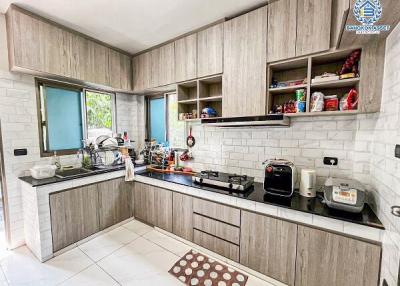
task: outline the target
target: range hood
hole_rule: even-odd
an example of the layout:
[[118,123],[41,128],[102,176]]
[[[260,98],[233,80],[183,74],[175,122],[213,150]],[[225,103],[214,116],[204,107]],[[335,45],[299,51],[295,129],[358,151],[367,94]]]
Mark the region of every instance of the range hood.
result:
[[205,118],[201,119],[201,124],[206,126],[225,127],[241,127],[258,126],[281,127],[290,127],[290,119],[282,114],[273,115],[254,116],[242,117],[237,117],[215,118]]

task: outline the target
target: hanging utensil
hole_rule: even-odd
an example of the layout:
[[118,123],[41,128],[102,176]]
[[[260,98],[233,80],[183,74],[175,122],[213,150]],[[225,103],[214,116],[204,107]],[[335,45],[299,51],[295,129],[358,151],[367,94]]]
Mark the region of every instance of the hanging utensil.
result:
[[192,135],[192,127],[190,127],[189,136],[187,138],[187,146],[191,148],[192,147],[195,145],[195,139]]

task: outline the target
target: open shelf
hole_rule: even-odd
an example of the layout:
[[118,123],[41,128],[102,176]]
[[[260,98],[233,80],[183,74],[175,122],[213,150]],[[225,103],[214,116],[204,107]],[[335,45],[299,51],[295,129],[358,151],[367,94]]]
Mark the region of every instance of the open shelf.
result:
[[183,117],[179,114],[185,113],[184,114],[192,113],[193,114],[196,109],[197,117],[190,119],[185,119],[185,121],[191,121],[198,120],[201,114],[201,110],[206,107],[210,107],[216,110],[218,114],[217,116],[222,116],[222,75],[216,75],[210,77],[194,80],[177,84],[178,96],[178,114],[179,118]]
[[307,88],[307,85],[305,84],[300,84],[302,85],[291,86],[276,88],[270,88],[269,91],[270,94],[275,94],[292,93],[296,93],[294,92],[298,89],[302,89]]
[[[321,92],[326,96],[333,95],[337,95],[339,102],[341,98],[353,88],[359,92],[360,88],[361,74],[361,59],[359,60],[358,69],[358,77],[345,79],[335,79],[327,81],[312,83],[312,79],[325,73],[338,74],[347,58],[355,49],[349,49],[307,56],[301,58],[272,63],[268,65],[267,98],[267,106],[268,114],[276,105],[281,106],[291,100],[296,101],[296,90],[301,89],[305,89],[306,99],[306,112],[300,113],[284,114],[291,117],[304,116],[331,115],[342,115],[357,114],[358,110],[346,111],[332,111],[310,112],[311,104],[311,97],[313,92]],[[290,82],[299,81],[305,79],[303,83],[291,86]],[[362,97],[359,93],[359,102]]]
[[323,82],[311,83],[311,87],[314,88],[333,88],[348,87],[352,87],[356,85],[360,80],[360,78],[349,78],[351,79],[347,79],[330,81]]

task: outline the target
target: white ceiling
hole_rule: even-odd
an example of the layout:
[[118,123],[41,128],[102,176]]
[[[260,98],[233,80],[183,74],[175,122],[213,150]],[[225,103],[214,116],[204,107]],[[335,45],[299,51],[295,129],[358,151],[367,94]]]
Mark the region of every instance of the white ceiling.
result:
[[267,2],[266,0],[0,0],[0,12],[5,13],[10,4],[14,3],[26,9],[87,35],[131,53],[136,53],[221,19],[225,17],[229,17],[242,11]]

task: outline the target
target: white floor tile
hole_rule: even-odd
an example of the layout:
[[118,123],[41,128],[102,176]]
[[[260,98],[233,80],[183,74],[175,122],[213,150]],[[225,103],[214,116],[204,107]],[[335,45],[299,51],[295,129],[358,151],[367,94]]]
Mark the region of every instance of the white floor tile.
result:
[[179,241],[159,232],[160,231],[152,230],[144,235],[143,238],[147,239],[156,244],[179,256],[180,257],[187,253],[187,252],[191,250],[191,247]]
[[45,263],[40,263],[26,247],[22,247],[13,251],[11,255],[10,255],[1,262],[1,266],[10,285],[22,285],[26,286],[31,285],[56,285],[85,269],[93,263],[84,253],[77,248],[56,257]]
[[169,270],[179,257],[163,249],[159,246],[143,238],[138,238],[138,239],[120,249],[98,262],[101,268],[108,273],[123,285],[138,285],[135,283],[144,283],[150,279],[155,275],[167,273]]
[[141,236],[149,232],[155,228],[153,228],[147,225],[136,220],[133,220],[123,225],[122,227],[127,228],[127,229],[132,231]]
[[91,258],[95,261],[98,261],[103,258],[115,251],[121,247],[133,241],[139,237],[137,234],[123,227],[119,227],[109,232],[99,236],[79,246],[79,248]]
[[88,268],[62,283],[60,286],[115,286],[119,284],[113,279],[98,266],[97,265],[93,265]]

